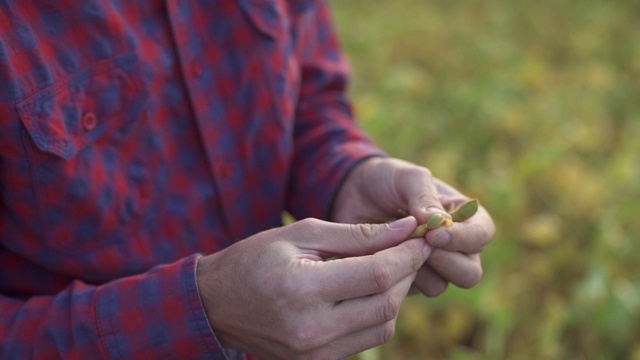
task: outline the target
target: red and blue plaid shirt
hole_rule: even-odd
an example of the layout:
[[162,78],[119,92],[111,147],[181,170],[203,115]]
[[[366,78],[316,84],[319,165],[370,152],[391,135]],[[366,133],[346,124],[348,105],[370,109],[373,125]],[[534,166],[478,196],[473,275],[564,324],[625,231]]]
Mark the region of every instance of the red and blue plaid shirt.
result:
[[288,210],[296,217],[327,217],[332,199],[343,177],[359,160],[381,153],[354,124],[345,94],[349,74],[332,27],[328,5],[322,1],[284,0],[58,0],[0,0],[0,358],[224,358],[223,353],[204,313],[196,285],[195,267],[198,254],[215,252],[254,233],[281,225],[281,211]]

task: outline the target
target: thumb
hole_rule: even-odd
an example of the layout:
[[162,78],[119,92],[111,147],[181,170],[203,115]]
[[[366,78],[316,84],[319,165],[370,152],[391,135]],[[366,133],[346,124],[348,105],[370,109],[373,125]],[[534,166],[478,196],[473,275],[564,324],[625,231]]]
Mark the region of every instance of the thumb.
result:
[[416,218],[419,224],[425,224],[434,214],[439,213],[450,219],[450,216],[444,209],[442,204],[438,197],[438,192],[431,173],[427,170],[414,173],[411,177],[407,176],[406,182],[403,188],[405,193],[404,196],[407,200],[409,208],[409,213]]
[[[312,251],[320,253],[323,257],[332,256],[346,257],[351,256],[365,256],[395,246],[406,240],[417,226],[417,221],[412,215],[389,223],[379,224],[344,224],[320,221],[314,219],[308,224],[300,224],[316,228],[304,230],[304,236],[298,238],[300,247]],[[298,223],[306,222],[304,220]]]

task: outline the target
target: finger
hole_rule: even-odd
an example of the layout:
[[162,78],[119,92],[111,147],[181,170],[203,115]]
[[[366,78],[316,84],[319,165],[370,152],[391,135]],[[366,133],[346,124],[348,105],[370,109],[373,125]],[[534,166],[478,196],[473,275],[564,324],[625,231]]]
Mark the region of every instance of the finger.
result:
[[443,207],[441,202],[438,197],[438,192],[435,185],[433,176],[429,170],[425,168],[411,168],[411,172],[398,172],[398,179],[396,180],[399,185],[398,188],[401,196],[409,206],[409,213],[415,217],[420,224],[426,223],[433,214],[440,213],[446,217],[450,217]]
[[390,341],[394,337],[396,326],[396,319],[395,319],[384,324],[376,326],[353,333],[338,339],[322,347],[314,349],[307,354],[309,358],[328,359],[343,359],[367,350],[384,344]]
[[444,279],[462,288],[470,288],[478,284],[482,276],[482,268],[479,254],[468,255],[457,252],[453,252],[435,249],[432,254],[427,263],[436,273]]
[[299,221],[291,225],[293,231],[299,234],[295,243],[300,248],[324,257],[333,256],[341,257],[370,255],[378,251],[392,247],[404,241],[417,225],[416,219],[410,216],[389,223],[379,224],[343,224],[323,221],[316,219],[307,219]]
[[327,329],[324,333],[330,333],[333,335],[320,340],[322,344],[329,344],[316,350],[338,355],[334,358],[341,358],[387,342],[391,339],[395,330],[395,324],[402,302],[406,297],[416,273],[412,273],[385,292],[338,303],[334,308],[330,317],[324,318],[332,320],[321,325]]
[[337,337],[341,337],[355,330],[360,330],[379,325],[395,319],[398,315],[402,303],[406,297],[413,282],[416,276],[415,272],[402,279],[397,283],[386,291],[379,293],[367,296],[355,298],[339,302],[334,306],[332,316],[336,318],[332,323],[336,330]]
[[419,291],[428,297],[435,297],[441,295],[448,287],[449,282],[439,275],[427,264],[426,264],[418,270],[413,286]]
[[370,256],[356,257],[340,259],[318,263],[316,269],[305,274],[307,280],[318,289],[322,289],[317,294],[324,302],[335,302],[383,292],[391,288],[402,279],[418,270],[426,259],[424,248],[425,244],[424,239],[411,239],[399,245],[379,252]]
[[409,296],[413,296],[421,293],[420,289],[416,286],[416,285],[412,284],[409,290],[408,295]]
[[425,238],[430,245],[436,248],[456,252],[461,252],[467,254],[476,254],[482,252],[485,247],[491,240],[495,234],[495,226],[487,211],[481,206],[475,215],[463,222],[456,223],[451,227],[441,227],[428,232]]

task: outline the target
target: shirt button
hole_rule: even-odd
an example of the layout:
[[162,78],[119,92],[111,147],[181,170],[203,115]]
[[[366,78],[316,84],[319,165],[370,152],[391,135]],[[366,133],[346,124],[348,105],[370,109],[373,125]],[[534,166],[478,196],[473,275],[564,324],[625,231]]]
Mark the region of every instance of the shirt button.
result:
[[86,131],[90,131],[96,127],[98,121],[96,115],[92,112],[88,112],[83,115],[82,122],[83,127]]
[[190,65],[190,69],[192,76],[197,78],[201,76],[203,72],[203,67],[201,62],[197,61],[193,61]]

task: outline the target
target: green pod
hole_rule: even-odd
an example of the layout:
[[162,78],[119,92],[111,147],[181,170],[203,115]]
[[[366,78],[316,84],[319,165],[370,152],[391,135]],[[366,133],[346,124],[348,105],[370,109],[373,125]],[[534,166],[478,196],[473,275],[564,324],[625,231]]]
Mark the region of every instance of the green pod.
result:
[[473,216],[477,211],[479,207],[479,203],[478,199],[473,199],[464,203],[452,211],[450,213],[451,217],[454,222],[461,222],[465,221]]
[[437,213],[432,215],[428,222],[424,224],[417,226],[415,230],[407,237],[407,239],[416,238],[421,238],[425,236],[428,230],[431,230],[441,226],[445,223],[447,219],[441,213]]
[[424,224],[417,226],[415,230],[406,238],[408,239],[425,237],[427,230],[427,224]]
[[444,223],[445,219],[445,218],[442,214],[438,213],[435,214],[431,216],[431,217],[426,224],[426,228],[429,230],[434,229],[439,227]]

